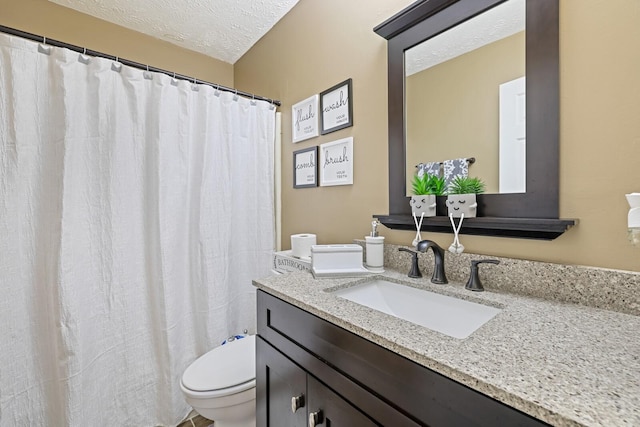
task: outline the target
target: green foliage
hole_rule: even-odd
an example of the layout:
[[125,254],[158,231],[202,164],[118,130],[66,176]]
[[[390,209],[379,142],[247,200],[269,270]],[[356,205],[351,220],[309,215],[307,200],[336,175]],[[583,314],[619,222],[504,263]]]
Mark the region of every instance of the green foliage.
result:
[[453,179],[450,184],[448,190],[448,194],[479,194],[484,192],[486,187],[484,182],[480,179],[475,177],[466,177],[458,176]]
[[443,195],[445,190],[445,182],[444,178],[439,177],[435,175],[425,174],[422,176],[415,175],[412,182],[412,186],[413,194],[418,195]]

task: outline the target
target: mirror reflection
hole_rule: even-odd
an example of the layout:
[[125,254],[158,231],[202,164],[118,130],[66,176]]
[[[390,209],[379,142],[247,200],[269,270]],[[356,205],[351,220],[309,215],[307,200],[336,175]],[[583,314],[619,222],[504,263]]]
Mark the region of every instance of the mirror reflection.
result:
[[475,162],[469,165],[468,174],[482,179],[487,184],[487,193],[525,193],[525,137],[526,117],[524,81],[525,77],[525,0],[509,0],[404,52],[405,53],[405,112],[407,190],[411,188],[410,182],[419,163],[438,163],[450,160],[475,158]]

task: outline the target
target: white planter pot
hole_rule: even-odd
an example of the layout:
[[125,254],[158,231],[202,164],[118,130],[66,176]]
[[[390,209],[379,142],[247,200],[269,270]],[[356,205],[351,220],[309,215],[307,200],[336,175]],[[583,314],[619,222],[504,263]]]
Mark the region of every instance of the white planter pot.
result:
[[417,216],[421,216],[423,212],[425,217],[431,217],[436,215],[436,195],[413,195],[411,197],[410,204],[413,212]]
[[456,194],[454,195],[448,195],[446,204],[448,209],[448,213],[449,215],[453,214],[453,217],[457,218],[461,217],[461,214],[464,213],[464,217],[467,218],[476,217],[477,207],[476,194]]

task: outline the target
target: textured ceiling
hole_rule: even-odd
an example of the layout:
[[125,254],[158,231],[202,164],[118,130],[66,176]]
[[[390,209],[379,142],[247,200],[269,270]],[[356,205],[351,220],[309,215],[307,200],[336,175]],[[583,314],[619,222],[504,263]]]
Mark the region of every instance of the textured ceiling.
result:
[[122,26],[206,55],[233,64],[245,53],[289,11],[299,0],[147,0],[48,0],[55,3]]
[[525,0],[509,0],[459,25],[408,50],[405,55],[405,72],[407,76],[423,70],[485,45],[525,30]]

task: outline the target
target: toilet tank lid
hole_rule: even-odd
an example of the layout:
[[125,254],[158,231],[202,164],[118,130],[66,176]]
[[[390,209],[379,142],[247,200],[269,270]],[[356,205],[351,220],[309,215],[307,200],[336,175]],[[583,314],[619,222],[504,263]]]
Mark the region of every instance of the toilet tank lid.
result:
[[249,335],[213,349],[200,357],[189,366],[185,371],[182,378],[182,382],[185,387],[194,391],[212,391],[232,387],[255,379],[255,335]]

